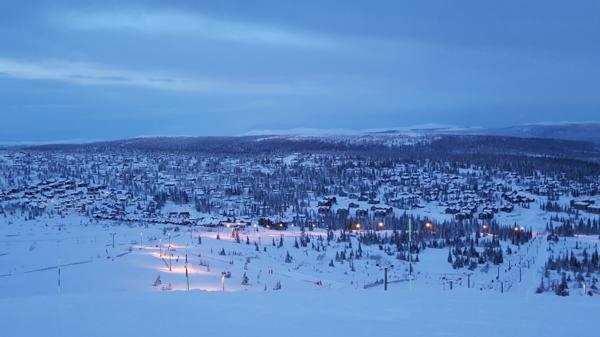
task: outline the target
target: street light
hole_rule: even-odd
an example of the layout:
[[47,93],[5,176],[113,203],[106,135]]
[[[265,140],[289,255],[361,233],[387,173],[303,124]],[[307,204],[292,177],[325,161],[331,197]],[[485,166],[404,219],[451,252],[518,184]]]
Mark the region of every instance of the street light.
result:
[[379,222],[378,226],[380,227],[378,228],[383,228],[384,227],[384,223],[383,222]]

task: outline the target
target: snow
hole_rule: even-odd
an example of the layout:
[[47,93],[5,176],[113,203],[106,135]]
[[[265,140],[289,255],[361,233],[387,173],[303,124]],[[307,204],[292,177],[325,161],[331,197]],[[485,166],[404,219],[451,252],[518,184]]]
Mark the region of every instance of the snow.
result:
[[[589,336],[593,335],[591,318],[600,308],[598,297],[539,295],[534,294],[546,256],[547,241],[540,235],[511,256],[507,256],[499,271],[505,286],[503,294],[494,281],[496,274],[495,266],[488,274],[478,269],[472,275],[469,289],[466,284],[466,272],[452,269],[446,261],[447,249],[427,249],[420,254],[413,281],[407,282],[407,263],[381,253],[376,246],[363,246],[366,257],[355,261],[356,272],[350,272],[348,263],[335,262],[335,268],[327,264],[345,244],[333,242],[326,252],[318,253],[310,249],[293,247],[294,239],[302,235],[296,227],[283,232],[252,227],[240,232],[240,243],[235,242],[230,228],[211,231],[198,227],[173,231],[174,227],[125,225],[106,221],[90,222],[84,217],[69,216],[64,218],[48,217],[27,221],[16,218],[6,221],[0,232],[0,311],[3,317],[2,330],[5,336],[156,336],[190,334],[229,336],[251,335],[270,336],[397,336],[405,333],[415,336]],[[385,292],[382,285],[364,288],[382,277],[384,265],[390,269],[389,291]],[[530,268],[523,268],[523,282],[518,282],[517,260],[531,261]],[[187,292],[184,257],[187,250],[189,260],[188,269],[191,290]],[[163,285],[171,284],[171,292],[151,285],[159,274]],[[221,271],[230,271],[233,277],[225,279],[225,292],[221,286]],[[272,247],[272,240],[278,241],[283,234],[284,247]],[[287,251],[293,256],[293,263],[283,263]],[[248,287],[240,284],[245,272],[250,280]],[[308,232],[315,241],[323,231]],[[278,280],[282,285],[281,291],[272,289]],[[116,233],[114,249],[112,246],[112,233]],[[254,242],[259,243],[260,251],[255,250]],[[221,248],[227,252],[225,256],[219,255]],[[454,281],[451,291],[447,279]],[[58,288],[58,265],[61,272]],[[247,235],[251,244],[244,243]]]
[[[6,207],[0,215],[0,311],[2,336],[102,336],[115,335],[156,336],[190,334],[289,336],[396,336],[405,334],[420,336],[589,336],[599,304],[596,288],[584,297],[598,273],[581,276],[570,273],[569,298],[555,296],[550,285],[560,281],[564,269],[543,273],[547,258],[564,256],[571,251],[580,259],[585,248],[590,254],[600,242],[598,235],[561,238],[559,242],[547,241],[546,224],[560,225],[550,217],[587,221],[599,216],[585,211],[544,211],[541,206],[550,198],[533,192],[532,186],[545,187],[557,184],[577,190],[585,186],[548,177],[524,177],[512,172],[495,172],[485,186],[481,185],[488,171],[472,166],[459,167],[456,172],[426,169],[404,164],[381,170],[373,180],[365,175],[371,171],[353,159],[332,156],[326,159],[342,167],[348,180],[304,189],[305,210],[299,214],[290,206],[265,216],[273,220],[289,220],[289,229],[278,231],[255,226],[259,216],[242,209],[259,205],[248,192],[250,181],[277,197],[291,186],[284,178],[302,185],[302,173],[328,176],[321,157],[299,153],[282,153],[266,160],[247,162],[227,157],[213,172],[193,168],[207,166],[208,160],[174,157],[161,160],[163,170],[147,159],[104,158],[94,171],[95,179],[69,178],[76,186],[69,188],[65,177],[34,174],[49,169],[56,158],[38,157],[31,165],[23,152],[0,157],[7,174],[0,175]],[[354,203],[373,214],[370,206],[391,207],[395,217],[409,214],[431,222],[434,230],[455,216],[445,213],[446,206],[500,207],[508,202],[503,195],[504,190],[535,200],[529,203],[516,203],[513,212],[496,212],[494,222],[507,226],[522,226],[533,231],[533,239],[519,246],[506,241],[498,243],[504,255],[499,265],[484,261],[471,268],[454,269],[447,259],[449,247],[420,249],[410,275],[408,262],[397,257],[395,247],[362,244],[363,257],[354,259],[336,259],[337,254],[355,252],[359,244],[355,230],[348,240],[319,241],[328,235],[324,229],[301,231],[294,216],[303,216],[309,224],[318,223],[318,203],[328,197],[337,197],[331,214]],[[193,203],[170,200],[158,210],[151,207],[152,195],[132,188],[137,183],[168,189],[188,190],[216,202],[211,210],[198,211]],[[393,217],[352,218],[381,234],[392,234]],[[27,166],[36,168],[21,183],[13,181],[12,170],[24,170]],[[244,218],[255,224],[240,229],[238,243],[232,231]],[[573,197],[564,190],[555,202],[568,207]],[[468,175],[476,176],[482,189],[477,192],[467,183]],[[387,267],[390,284],[386,293],[381,280]],[[59,158],[65,165],[78,160],[76,154]],[[123,174],[134,178],[107,182],[106,176],[117,177]],[[548,290],[542,294],[534,294],[542,279]],[[307,246],[295,246],[296,240],[311,238]],[[483,232],[479,242],[489,242],[493,237]],[[366,135],[358,140],[368,142],[379,136]],[[485,201],[485,190],[492,190],[492,201]],[[196,224],[226,224],[213,229]],[[227,193],[231,187],[238,187],[242,194]],[[583,194],[579,199],[600,199]],[[143,180],[135,175],[150,172]],[[434,187],[443,184],[444,194]],[[357,200],[362,193],[370,198]],[[342,137],[332,141],[351,141]],[[97,191],[93,187],[107,184]],[[481,253],[483,244],[475,247]]]
[[482,299],[478,294],[471,295],[465,291],[433,293],[426,289],[414,288],[410,290],[404,289],[388,291],[297,291],[268,294],[248,292],[244,293],[167,292],[159,293],[127,292],[34,296],[19,298],[0,299],[0,310],[3,314],[2,335],[15,337],[44,336],[175,336],[179,335],[202,336],[393,336],[405,335],[430,337],[435,336],[548,336],[595,336],[597,328],[589,320],[600,311],[600,302],[587,298],[560,298],[552,296],[506,296],[491,294]]

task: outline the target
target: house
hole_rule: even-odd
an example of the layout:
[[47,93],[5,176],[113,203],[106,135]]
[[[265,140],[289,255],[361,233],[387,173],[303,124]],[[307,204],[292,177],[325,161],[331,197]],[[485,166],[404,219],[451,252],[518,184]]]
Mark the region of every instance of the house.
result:
[[454,215],[455,219],[460,221],[461,220],[472,219],[472,217],[473,217],[471,213],[463,212],[459,212]]
[[488,208],[484,208],[478,215],[478,218],[482,220],[489,220],[493,219],[494,215],[494,211],[493,210]]
[[337,208],[336,214],[342,216],[347,216],[349,214],[349,210],[346,208],[339,208],[338,210]]
[[355,215],[358,217],[367,217],[368,215],[368,210],[366,209],[358,209],[355,211]]
[[330,207],[328,206],[320,206],[318,209],[318,213],[321,214],[326,214],[330,213]]
[[589,207],[588,205],[587,211],[591,212],[589,213],[600,214],[600,205],[590,205]]
[[331,207],[332,205],[337,203],[337,201],[336,197],[332,197],[330,198],[326,198],[322,201],[319,201],[318,206],[326,206]]
[[456,214],[460,212],[460,210],[458,208],[454,207],[448,207],[445,209],[445,213],[448,214]]
[[288,226],[288,222],[280,221],[274,222],[269,219],[264,218],[260,218],[258,222],[258,225],[264,227],[268,229],[277,230],[287,230]]
[[575,201],[577,200],[572,200],[571,199],[570,204],[573,209],[583,210],[587,210],[589,206],[590,206],[596,203],[595,202],[594,200],[583,200]]

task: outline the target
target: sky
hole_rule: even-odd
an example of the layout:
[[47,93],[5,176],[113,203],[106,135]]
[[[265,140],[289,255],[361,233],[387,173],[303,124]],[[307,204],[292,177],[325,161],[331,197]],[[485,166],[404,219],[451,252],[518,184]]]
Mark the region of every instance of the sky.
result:
[[429,124],[491,127],[543,122],[600,120],[600,3],[596,1],[458,1],[347,1],[343,0],[163,1],[23,1],[1,0],[0,13],[0,142],[40,142],[87,141],[158,135],[238,135],[253,131],[303,128],[359,130]]

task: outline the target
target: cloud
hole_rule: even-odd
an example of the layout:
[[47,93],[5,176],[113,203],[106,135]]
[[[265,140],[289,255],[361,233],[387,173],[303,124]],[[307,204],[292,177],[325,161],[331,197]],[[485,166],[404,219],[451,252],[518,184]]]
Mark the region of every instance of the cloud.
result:
[[187,78],[169,74],[150,72],[142,72],[108,67],[96,64],[54,60],[28,61],[0,58],[0,77],[4,77],[31,80],[46,80],[59,81],[76,84],[89,85],[109,85],[143,87],[152,89],[213,94],[282,94],[286,95],[321,94],[329,91],[323,86],[315,83],[288,81],[258,81],[228,80],[212,78]]
[[151,34],[175,34],[207,39],[295,47],[320,48],[329,46],[333,43],[326,38],[318,35],[294,31],[275,26],[219,19],[199,14],[191,14],[178,11],[106,11],[93,13],[73,12],[55,16],[59,24],[73,30],[111,30],[130,31]]

